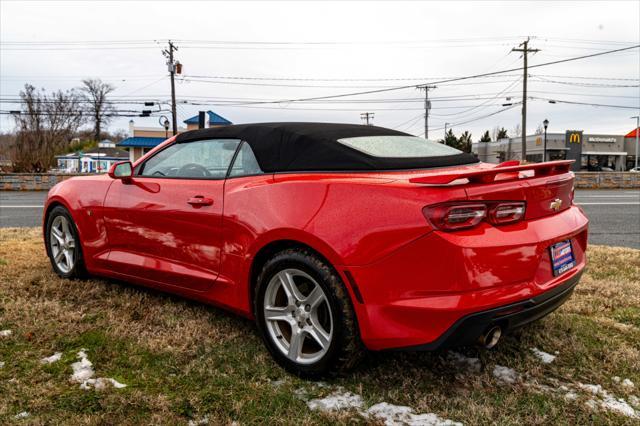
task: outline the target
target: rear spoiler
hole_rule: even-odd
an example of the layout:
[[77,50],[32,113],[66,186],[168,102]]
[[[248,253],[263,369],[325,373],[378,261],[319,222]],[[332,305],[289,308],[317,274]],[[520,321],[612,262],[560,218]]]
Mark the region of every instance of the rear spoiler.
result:
[[557,175],[569,172],[570,167],[574,160],[563,160],[540,163],[533,163],[521,165],[518,161],[509,161],[498,164],[496,167],[482,170],[458,170],[450,172],[417,177],[408,180],[412,183],[438,185],[445,185],[460,179],[467,179],[469,183],[491,183],[497,181],[511,180],[520,178],[520,172],[525,171],[533,171],[533,176],[537,177],[542,176]]

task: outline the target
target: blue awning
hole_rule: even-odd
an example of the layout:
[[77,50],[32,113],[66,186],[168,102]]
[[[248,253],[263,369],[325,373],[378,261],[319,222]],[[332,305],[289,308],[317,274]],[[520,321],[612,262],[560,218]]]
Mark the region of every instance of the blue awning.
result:
[[123,140],[116,145],[119,147],[132,147],[153,148],[166,140],[165,138],[159,137],[130,137]]

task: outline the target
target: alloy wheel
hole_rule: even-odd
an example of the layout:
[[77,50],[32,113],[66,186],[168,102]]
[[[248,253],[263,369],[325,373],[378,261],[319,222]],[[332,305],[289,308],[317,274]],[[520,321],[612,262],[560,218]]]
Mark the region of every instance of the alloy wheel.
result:
[[76,243],[69,220],[64,215],[58,215],[53,219],[50,230],[50,246],[52,258],[55,264],[62,273],[67,274],[72,270],[75,264],[75,245]]
[[263,309],[266,327],[270,338],[278,349],[290,360],[302,364],[311,364],[321,359],[328,350],[334,333],[331,309],[326,295],[321,286],[308,274],[298,269],[291,268],[282,270],[274,275],[267,285],[263,305]]

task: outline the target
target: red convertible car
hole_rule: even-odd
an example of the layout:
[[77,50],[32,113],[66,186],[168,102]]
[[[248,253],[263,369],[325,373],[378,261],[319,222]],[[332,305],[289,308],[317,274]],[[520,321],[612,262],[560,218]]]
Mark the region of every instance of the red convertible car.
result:
[[410,349],[433,350],[478,342],[492,348],[503,334],[549,314],[570,296],[584,269],[588,219],[573,202],[573,177],[568,160],[521,165],[516,161],[490,165],[448,146],[389,129],[362,125],[307,123],[270,123],[227,126],[186,132],[164,142],[134,163],[119,162],[105,175],[71,178],[51,188],[45,207],[44,234],[47,251],[56,274],[70,278],[91,274],[137,283],[229,309],[255,320],[268,350],[283,367],[301,376],[312,377],[347,370],[366,350]]

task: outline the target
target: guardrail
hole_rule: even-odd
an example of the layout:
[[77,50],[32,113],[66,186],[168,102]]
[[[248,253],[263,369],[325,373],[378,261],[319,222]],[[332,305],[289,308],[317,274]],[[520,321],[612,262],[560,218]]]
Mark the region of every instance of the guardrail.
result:
[[[0,173],[0,190],[11,191],[33,191],[48,190],[57,183],[75,176],[86,176],[89,174],[64,174],[42,173]],[[576,178],[575,187],[585,189],[612,188],[640,188],[640,173],[628,172],[576,172]]]

